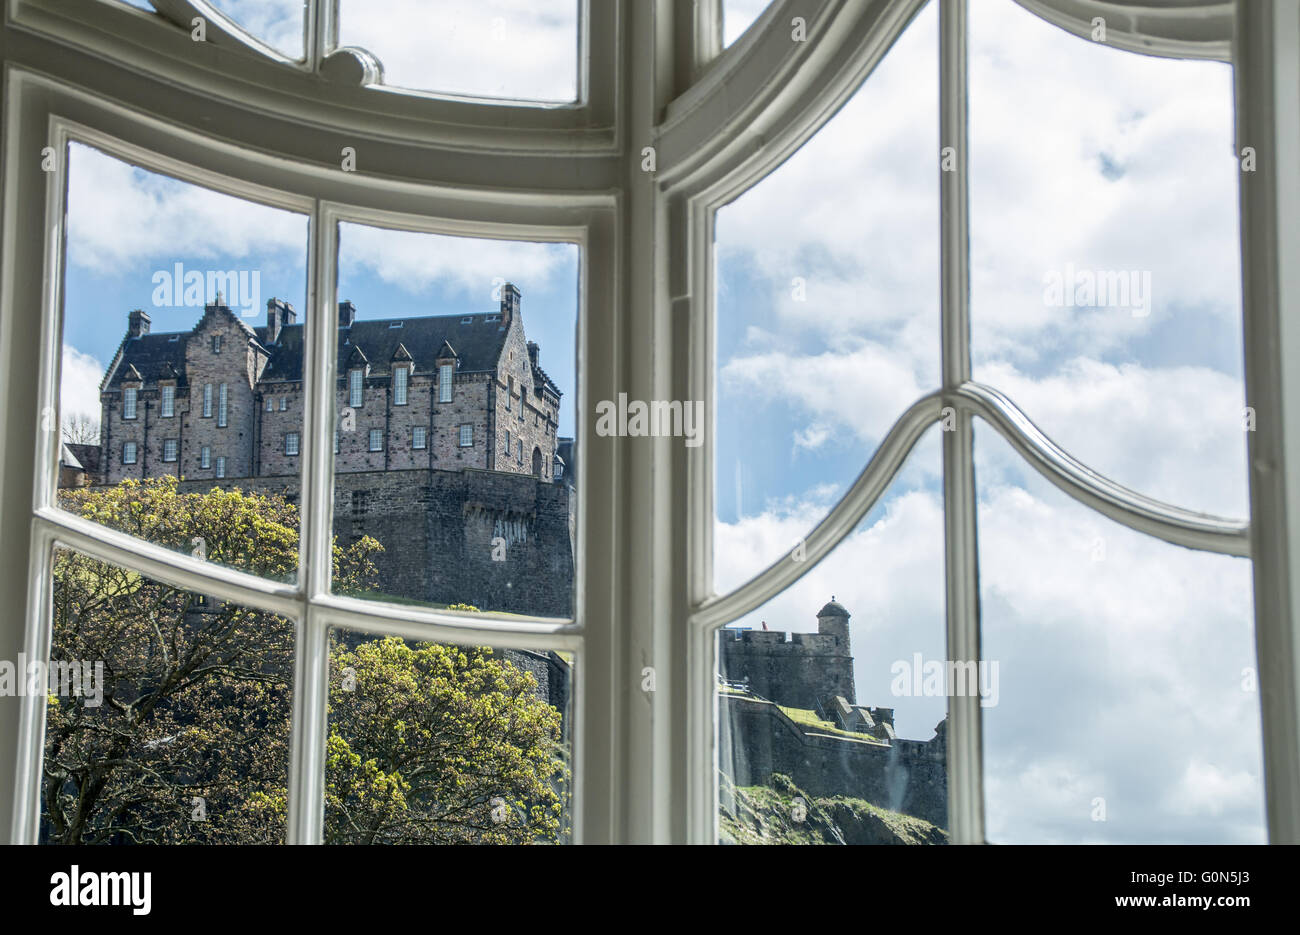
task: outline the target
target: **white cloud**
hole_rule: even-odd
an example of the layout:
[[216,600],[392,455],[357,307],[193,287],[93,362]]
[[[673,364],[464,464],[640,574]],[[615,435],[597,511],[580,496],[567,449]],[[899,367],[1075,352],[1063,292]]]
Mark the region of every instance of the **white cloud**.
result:
[[441,4],[431,10],[428,0],[345,0],[340,7],[340,44],[365,48],[382,61],[386,83],[393,86],[455,94],[567,102],[576,98],[578,34],[576,0],[479,0],[475,3]]
[[75,415],[86,415],[97,425],[100,420],[101,408],[99,394],[99,385],[104,375],[105,365],[91,355],[83,353],[72,346],[64,344],[62,354],[62,362],[60,396],[61,417],[65,420]]

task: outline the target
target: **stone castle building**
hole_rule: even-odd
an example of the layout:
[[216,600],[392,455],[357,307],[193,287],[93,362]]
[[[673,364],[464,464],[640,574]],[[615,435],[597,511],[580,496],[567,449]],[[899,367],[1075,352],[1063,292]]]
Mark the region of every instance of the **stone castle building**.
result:
[[[863,799],[879,807],[922,818],[941,828],[947,827],[946,721],[940,722],[932,739],[925,741],[901,739],[894,732],[894,708],[860,706],[856,701],[848,611],[833,599],[817,613],[817,633],[792,633],[764,630],[722,629],[718,633],[719,707],[719,768],[733,786],[766,785],[773,774],[785,775],[804,791],[815,796],[845,796]],[[721,807],[734,811],[735,803],[724,794]]]

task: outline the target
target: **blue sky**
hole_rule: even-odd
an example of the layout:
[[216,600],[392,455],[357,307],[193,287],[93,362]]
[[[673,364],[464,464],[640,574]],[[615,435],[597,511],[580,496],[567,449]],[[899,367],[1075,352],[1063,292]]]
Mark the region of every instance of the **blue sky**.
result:
[[[971,177],[973,354],[976,378],[1008,393],[1057,443],[1118,482],[1181,506],[1235,516],[1246,515],[1240,291],[1230,69],[1220,63],[1164,61],[1127,54],[1059,32],[1008,0],[971,3]],[[1000,704],[984,711],[988,830],[993,841],[1261,841],[1263,836],[1258,699],[1242,672],[1254,666],[1249,563],[1177,548],[1128,531],[1077,505],[1033,474],[986,425],[975,427],[985,657],[1000,664]],[[832,508],[901,411],[939,382],[937,33],[932,3],[840,113],[784,165],[718,214],[715,586],[725,593],[787,554]],[[73,156],[64,399],[94,401],[92,376],[120,339],[127,309],[149,303],[151,273],[181,259],[188,268],[261,268],[262,290],[302,305],[305,221],[155,180],[81,150]],[[944,699],[892,697],[891,663],[943,657],[943,566],[939,434],[923,439],[887,496],[825,562],[738,625],[810,631],[817,609],[834,595],[851,611],[859,702],[896,707],[900,736],[927,739],[944,711]],[[565,391],[564,429],[571,434],[577,249],[352,230],[342,234],[340,289],[365,318],[487,310],[494,276],[520,285],[527,333],[541,344],[542,364]],[[483,3],[453,22],[465,41],[440,72],[430,31],[391,28],[416,15],[411,0],[382,5],[385,15],[362,16],[352,0],[344,4],[345,40],[371,48],[405,84],[442,90],[566,99],[572,25],[558,5]],[[1064,269],[1132,272],[1150,277],[1149,307],[1050,304],[1044,281]],[[287,45],[281,5],[239,0],[232,15]],[[761,0],[726,0],[725,41],[732,42],[766,4]],[[193,309],[154,311],[155,329],[188,326]],[[528,38],[505,57],[490,54],[502,35]]]

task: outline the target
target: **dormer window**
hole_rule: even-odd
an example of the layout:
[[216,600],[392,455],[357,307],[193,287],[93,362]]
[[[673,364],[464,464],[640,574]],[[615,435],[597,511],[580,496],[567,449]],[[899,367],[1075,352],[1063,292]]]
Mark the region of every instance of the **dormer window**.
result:
[[402,321],[394,321],[389,323],[389,329],[398,328],[402,328],[405,322]]
[[164,385],[161,389],[161,417],[166,418],[170,418],[174,417],[175,411],[175,395],[176,387],[173,385]]
[[138,389],[135,387],[125,387],[123,397],[123,409],[122,418],[126,420],[132,420],[137,418],[137,407]]
[[394,405],[402,406],[407,405],[408,393],[408,384],[410,371],[408,367],[402,366],[395,368],[393,376],[393,399]]
[[349,405],[353,408],[358,408],[362,406],[363,402],[363,372],[359,369],[353,369],[349,371]]
[[452,401],[452,389],[454,376],[454,365],[449,363],[444,363],[439,366],[439,403],[448,403]]

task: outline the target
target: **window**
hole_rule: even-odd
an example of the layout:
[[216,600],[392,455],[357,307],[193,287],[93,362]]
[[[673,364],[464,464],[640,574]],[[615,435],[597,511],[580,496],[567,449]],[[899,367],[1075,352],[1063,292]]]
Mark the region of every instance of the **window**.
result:
[[394,405],[403,406],[407,404],[407,393],[408,387],[409,369],[405,367],[397,367],[394,371]]
[[418,450],[427,448],[427,429],[423,426],[415,426],[412,430],[412,448]]
[[553,479],[558,481],[562,479],[563,473],[563,464],[557,459],[553,459]]
[[288,456],[296,456],[299,452],[299,433],[294,432],[286,433],[285,440],[285,454]]
[[505,401],[505,407],[507,411],[510,411],[512,407],[512,400],[514,393],[514,379],[509,377],[508,382],[507,391]]
[[275,399],[272,397],[267,397],[266,401],[265,412],[271,412],[275,411]]
[[174,417],[175,411],[175,395],[176,387],[173,385],[163,385],[161,388],[161,418],[170,418]]
[[453,382],[454,366],[450,364],[443,364],[439,366],[439,375],[438,379],[439,389],[439,403],[448,403],[452,401],[452,388]]
[[383,432],[379,429],[371,429],[369,432],[369,450],[375,452],[383,450]]
[[522,464],[524,457],[523,448],[523,444],[522,440],[517,440],[517,460]]
[[164,440],[163,460],[166,462],[175,462],[178,458],[178,440],[175,438],[168,438]]
[[137,461],[137,445],[135,441],[124,442],[122,456],[122,464],[135,464]]
[[363,372],[359,369],[353,369],[349,371],[349,405],[354,408],[360,408],[363,404]]
[[337,455],[339,452],[340,436],[339,429],[336,427],[333,432],[333,453]]
[[[576,66],[550,107],[513,99],[559,69],[531,31],[546,12],[492,22],[495,0],[430,27],[357,0],[293,6],[295,31],[231,1],[196,6],[240,10],[211,49],[193,47],[184,25],[113,2],[7,4],[0,42],[6,77],[1,279],[12,314],[0,330],[0,373],[22,392],[0,430],[4,451],[35,449],[37,471],[3,471],[0,569],[8,569],[0,644],[36,657],[71,643],[51,588],[94,584],[95,561],[119,570],[140,606],[183,607],[175,592],[212,595],[267,651],[229,666],[255,675],[176,715],[138,761],[164,808],[137,806],[138,826],[213,841],[238,817],[268,842],[548,840],[707,843],[761,826],[805,837],[794,804],[833,839],[856,814],[901,839],[917,827],[847,803],[795,802],[792,788],[737,781],[735,721],[718,715],[758,690],[753,672],[715,666],[720,643],[831,646],[856,625],[856,698],[749,699],[823,754],[834,739],[897,753],[889,789],[904,795],[929,763],[946,765],[946,839],[956,843],[1169,832],[1300,843],[1296,580],[1299,439],[1285,417],[1300,410],[1287,313],[1298,304],[1287,218],[1300,217],[1294,67],[1300,14],[1291,3],[1160,2],[1158,15],[1106,16],[1107,43],[1088,40],[1090,0],[879,2],[724,0],[657,4],[556,1]],[[286,549],[243,548],[233,568],[213,535],[206,562],[191,554],[190,510],[162,517],[173,554],[130,547],[57,505],[88,495],[57,487],[57,435],[40,418],[77,412],[61,391],[89,356],[101,371],[77,382],[92,415],[109,400],[103,443],[160,475],[164,437],[213,446],[214,468],[181,487],[300,493],[297,509],[268,493]],[[457,828],[417,808],[446,791],[396,764],[383,740],[429,738],[449,749],[493,749],[495,738],[456,732],[501,712],[429,722],[444,699],[420,672],[462,674],[460,656],[524,698],[539,749],[575,753],[521,758],[537,783],[505,787],[465,773]],[[184,268],[261,272],[259,301],[288,294],[305,312],[270,349],[302,348],[302,365],[263,381],[302,386],[305,427],[251,418],[261,338],[237,336],[231,369],[194,344],[195,302],[150,300],[152,273]],[[535,444],[572,489],[493,473],[491,390],[504,276],[518,277],[530,305],[512,319],[541,343],[548,382],[530,400],[549,416]],[[0,820],[15,841],[36,843],[76,808],[42,756],[77,703],[36,692],[15,700],[0,759],[10,770]],[[375,561],[444,573],[470,565],[473,586],[409,599],[369,589],[333,549],[358,556],[377,533],[431,524],[367,474],[389,459],[422,497],[438,485],[467,492],[449,516],[465,548],[412,550],[391,537]],[[354,350],[391,367],[396,317],[413,357],[438,365],[433,415],[400,410],[347,426],[356,464],[325,464],[333,403],[352,399]],[[215,384],[236,379],[222,428],[135,426],[110,409],[125,380],[99,383],[121,343],[138,347],[146,395],[186,353],[210,365],[181,378],[213,419]],[[929,659],[1004,661],[1001,703],[983,711],[976,696],[893,698],[885,670],[916,652]],[[1151,314],[1116,316],[1100,304],[1045,305],[1042,272],[1079,268],[1158,272]],[[576,582],[574,610],[516,614],[493,603],[533,560],[532,548]],[[114,209],[124,181],[147,174],[207,188],[204,197],[132,214]],[[1142,695],[1194,699],[1156,732],[1135,730],[1102,673]],[[154,311],[125,342],[116,323],[71,332],[49,316],[67,303]],[[1189,769],[1116,785],[1111,765],[1158,760],[1192,731],[1201,735]],[[245,737],[264,744],[263,783],[228,795],[210,767],[238,764]],[[302,480],[251,480],[288,430],[300,431]],[[234,226],[206,198],[236,198],[309,224]],[[402,724],[370,689],[409,682],[421,692]],[[1092,53],[1102,98],[1058,77]],[[574,334],[552,320],[562,282],[583,310]],[[389,249],[397,235],[462,239],[459,250]],[[421,422],[437,460],[386,446]],[[209,823],[160,821],[211,790]],[[564,521],[535,521],[524,490],[556,505]],[[92,148],[125,168],[77,173]],[[1241,672],[1261,660],[1265,690],[1240,690]],[[656,414],[640,435],[620,394]],[[1146,91],[1187,95],[1181,106],[1148,109]],[[1259,426],[1219,444],[1244,407]],[[44,185],[20,174],[49,146]],[[359,458],[372,425],[389,458]],[[1088,814],[1097,796],[1116,806],[1104,828]],[[1249,490],[1248,516],[1214,505]],[[479,86],[457,88],[419,69],[440,69]],[[489,62],[476,69],[426,43],[433,43]],[[1257,175],[1241,171],[1245,145],[1259,148]],[[240,707],[255,693],[271,700],[250,719]],[[402,820],[368,824],[379,801]],[[404,794],[371,796],[377,774]],[[222,285],[237,322],[248,304]],[[898,640],[862,639],[868,621]],[[583,690],[566,702],[576,659]],[[1150,71],[1139,86],[1121,59]],[[1122,422],[1105,407],[1135,401]]]
[[219,385],[218,402],[217,423],[218,427],[226,427],[228,418],[228,395],[227,384],[223,383]]
[[279,397],[279,411],[287,411],[288,397]]
[[138,390],[134,387],[124,387],[123,404],[123,419],[132,420],[137,419],[137,402]]
[[222,349],[223,339],[223,335],[218,334],[211,337],[211,346],[213,354],[220,354]]
[[210,446],[205,445],[200,448],[200,469],[207,470],[211,468],[211,450]]
[[511,438],[510,431],[507,429],[504,434],[504,455],[509,456],[511,449]]

